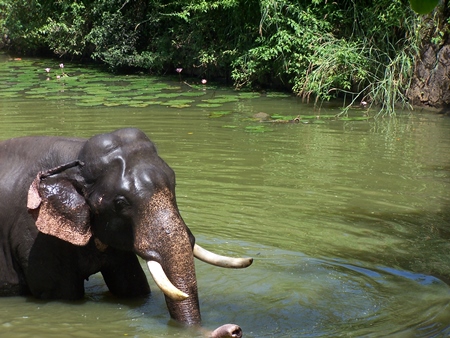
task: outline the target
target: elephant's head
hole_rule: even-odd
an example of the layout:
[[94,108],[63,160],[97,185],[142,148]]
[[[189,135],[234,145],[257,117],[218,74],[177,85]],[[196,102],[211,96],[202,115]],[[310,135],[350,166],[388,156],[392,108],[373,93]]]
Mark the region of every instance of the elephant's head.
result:
[[86,141],[78,156],[78,161],[39,174],[30,188],[27,206],[38,214],[36,224],[40,231],[60,238],[76,245],[86,245],[92,236],[100,243],[121,250],[133,251],[146,261],[153,277],[166,296],[166,301],[171,317],[180,322],[190,325],[199,324],[201,320],[198,301],[197,285],[194,264],[194,255],[202,260],[219,266],[236,267],[245,267],[251,264],[251,259],[229,258],[212,254],[195,244],[195,239],[179,213],[175,197],[175,173],[158,155],[154,145],[141,131],[130,128],[95,136]]

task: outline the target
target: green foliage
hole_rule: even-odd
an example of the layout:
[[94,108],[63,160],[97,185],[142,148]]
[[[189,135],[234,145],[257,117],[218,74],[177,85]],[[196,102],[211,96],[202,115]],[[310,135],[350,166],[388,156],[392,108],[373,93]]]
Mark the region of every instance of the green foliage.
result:
[[344,94],[351,99],[347,108],[358,100],[368,101],[377,105],[381,105],[383,113],[393,113],[395,104],[405,102],[404,93],[412,73],[413,60],[418,51],[417,20],[410,10],[406,1],[383,0],[370,5],[363,1],[349,1],[333,2],[317,0],[294,6],[291,1],[262,0],[261,20],[257,45],[235,60],[232,75],[238,86],[278,79],[279,83],[289,84],[293,91],[308,101],[312,95],[316,101],[325,100]]
[[112,70],[139,68],[155,73],[176,75],[175,68],[183,68],[181,75],[231,78],[237,87],[277,87],[291,90],[308,101],[311,97],[317,102],[339,96],[350,98],[350,104],[364,100],[381,106],[385,112],[392,112],[395,104],[404,101],[403,93],[407,87],[418,46],[417,31],[417,17],[410,9],[408,0],[382,0],[374,2],[359,0],[330,1],[324,0],[197,0],[191,1],[99,0],[57,1],[35,0],[0,0],[0,22],[3,31],[11,41],[10,47],[17,52],[30,53],[48,50],[60,56],[89,58],[103,62]]
[[414,11],[420,14],[427,14],[431,12],[437,5],[439,2],[439,0],[409,0],[412,8]]
[[87,29],[85,28],[87,11],[83,3],[71,2],[57,2],[57,13],[61,14],[57,17],[48,17],[47,22],[37,29],[37,34],[42,37],[48,47],[57,54],[61,56],[66,54],[75,55],[80,55],[84,52],[86,45],[85,33]]
[[0,12],[1,34],[7,42],[12,41],[16,50],[23,52],[35,52],[46,46],[44,42],[40,40],[37,31],[44,23],[45,17],[36,15],[36,13],[40,13],[47,10],[48,6],[37,1],[21,0],[14,1],[10,0],[2,0],[0,3],[1,8]]

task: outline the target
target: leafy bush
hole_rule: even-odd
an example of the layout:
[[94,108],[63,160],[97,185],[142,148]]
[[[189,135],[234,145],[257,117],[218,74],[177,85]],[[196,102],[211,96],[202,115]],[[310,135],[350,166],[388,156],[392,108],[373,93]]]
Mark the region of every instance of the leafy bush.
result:
[[16,52],[35,53],[47,50],[64,57],[84,57],[104,62],[113,70],[134,67],[157,73],[172,73],[178,66],[189,75],[231,78],[237,88],[274,86],[289,89],[306,99],[326,100],[339,95],[349,97],[351,103],[363,100],[380,105],[389,113],[396,103],[403,101],[403,92],[409,81],[414,57],[417,52],[417,17],[410,9],[407,0],[382,0],[374,2],[359,0],[330,1],[326,0],[196,0],[192,1],[98,0],[70,1],[20,0],[0,0],[0,22],[3,31],[11,41],[10,48]]
[[384,113],[392,113],[395,105],[399,102],[406,102],[403,94],[412,74],[413,61],[418,51],[417,18],[410,10],[406,1],[378,1],[370,6],[365,1],[348,1],[332,2],[325,0],[314,0],[304,4],[292,5],[292,1],[262,0],[260,34],[257,40],[257,45],[234,60],[232,75],[238,87],[265,80],[278,78],[280,82],[287,84],[297,94],[308,100],[312,96],[316,100],[327,100],[340,94],[345,94],[351,98],[350,103],[364,100],[381,106]]

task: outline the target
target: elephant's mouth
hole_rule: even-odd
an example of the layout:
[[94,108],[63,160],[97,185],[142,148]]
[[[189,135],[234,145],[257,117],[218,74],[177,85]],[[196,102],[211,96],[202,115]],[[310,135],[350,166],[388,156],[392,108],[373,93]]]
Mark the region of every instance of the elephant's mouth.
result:
[[[207,250],[196,244],[195,243],[193,251],[193,256],[207,263],[217,266],[227,268],[245,268],[251,265],[254,260],[251,258],[236,258],[218,255]],[[190,296],[174,286],[166,275],[163,268],[160,263],[150,260],[146,262],[152,276],[156,284],[166,296],[175,301],[180,301],[188,298]]]

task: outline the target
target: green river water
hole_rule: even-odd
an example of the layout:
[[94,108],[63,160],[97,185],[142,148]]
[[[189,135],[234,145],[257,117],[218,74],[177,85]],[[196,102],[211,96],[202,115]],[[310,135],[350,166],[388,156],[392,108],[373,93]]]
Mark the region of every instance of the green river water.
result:
[[[347,118],[330,118],[341,111],[337,108],[315,109],[295,98],[277,93],[244,93],[184,79],[158,79],[147,76],[113,76],[91,68],[67,64],[63,70],[69,77],[55,78],[64,74],[55,60],[13,60],[3,57],[0,61],[0,139],[26,135],[65,135],[86,137],[128,126],[140,127],[156,144],[160,154],[177,174],[177,199],[181,214],[201,245],[220,254],[254,257],[254,265],[244,270],[227,270],[196,262],[203,325],[211,329],[228,322],[240,324],[246,337],[450,337],[450,226],[450,119],[425,112],[399,113],[397,118],[373,119],[360,109],[354,109]],[[80,302],[45,302],[20,297],[0,298],[0,337],[193,337],[195,333],[181,329],[170,322],[163,296],[151,279],[152,296],[139,302],[116,299],[108,293],[100,275],[94,275],[86,282],[87,298]],[[262,111],[277,119],[301,117],[300,123],[260,123],[251,117]]]

